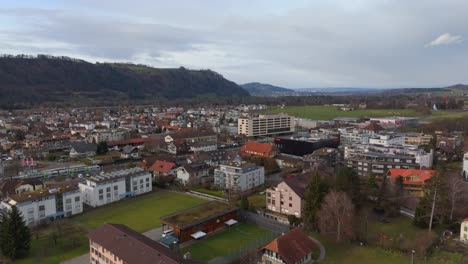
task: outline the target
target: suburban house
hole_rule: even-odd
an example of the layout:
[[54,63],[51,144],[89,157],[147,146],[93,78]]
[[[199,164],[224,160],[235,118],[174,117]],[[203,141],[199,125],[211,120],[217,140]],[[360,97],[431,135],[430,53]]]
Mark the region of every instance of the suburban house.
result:
[[94,207],[100,206],[120,200],[124,198],[138,195],[152,191],[151,174],[139,167],[129,168],[131,169],[118,170],[107,173],[94,176],[86,179],[86,183],[79,183],[79,187],[83,195],[83,202],[88,205]]
[[241,162],[233,162],[229,163],[223,164],[218,168],[214,170],[214,184],[218,186],[219,188],[224,189],[242,192],[244,192],[252,189],[263,184],[265,180],[264,173],[264,168],[251,163]]
[[176,166],[176,164],[175,163],[161,160],[156,160],[153,164],[149,169],[153,174],[154,177],[161,176],[167,176],[172,175],[176,172],[174,170]]
[[124,147],[121,152],[121,158],[126,159],[137,159],[141,156],[139,154],[139,150],[138,148],[133,146],[128,145]]
[[405,169],[389,169],[388,174],[391,178],[393,183],[396,182],[398,177],[402,177],[403,189],[405,190],[406,194],[421,197],[423,196],[423,187],[426,181],[433,177],[437,172],[434,170],[427,170]]
[[203,178],[208,176],[209,172],[209,167],[207,164],[203,163],[192,163],[181,166],[175,170],[175,171],[177,179],[184,185],[191,184],[197,184],[201,182]]
[[253,141],[248,141],[247,143],[242,146],[240,152],[242,156],[254,157],[271,158],[275,156],[279,153],[279,151],[275,145],[268,143],[264,143]]
[[[309,175],[302,174],[304,175],[292,176],[287,178],[282,182],[275,187],[268,188],[266,191],[266,207],[269,211],[285,215],[293,215],[299,218],[303,217],[302,216],[302,212],[304,204],[304,197],[307,186],[310,178]],[[284,218],[287,220],[287,217]]]
[[260,263],[267,264],[303,264],[314,263],[312,256],[314,252],[320,250],[316,243],[312,239],[308,237],[306,233],[299,228],[295,228],[270,242],[259,250],[262,255],[262,259]]
[[34,226],[48,219],[53,220],[57,218],[68,217],[83,212],[81,193],[77,186],[66,185],[53,188],[46,188],[35,191],[9,195],[5,200],[1,202],[1,207],[4,209],[11,209],[12,206],[16,206],[21,213],[27,225]]
[[145,236],[124,225],[118,224],[104,224],[88,234],[90,251],[89,253],[90,263],[95,264],[102,263],[123,264],[125,263],[130,264],[134,263],[143,264],[163,263],[167,264],[190,263],[197,263],[194,261],[184,259],[173,251],[161,244]]
[[172,154],[176,155],[185,154],[189,152],[190,151],[190,147],[185,140],[175,140],[175,141],[168,142],[166,147],[167,147],[166,151]]
[[460,241],[468,243],[468,218],[466,218],[462,221],[461,225],[460,234]]
[[69,154],[71,158],[78,158],[87,157],[91,157],[96,155],[97,147],[97,145],[88,143],[79,143],[71,145]]
[[44,186],[41,180],[36,178],[26,178],[24,179],[18,179],[6,180],[0,183],[0,192],[2,196],[6,196],[15,194],[19,194],[21,193],[34,191],[42,189]]

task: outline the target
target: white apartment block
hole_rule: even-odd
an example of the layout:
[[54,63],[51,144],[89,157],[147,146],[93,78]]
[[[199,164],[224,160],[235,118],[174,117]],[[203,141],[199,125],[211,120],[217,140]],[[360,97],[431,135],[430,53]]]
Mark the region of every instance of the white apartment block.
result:
[[83,195],[83,202],[89,206],[96,207],[111,203],[120,200],[124,198],[138,195],[152,191],[151,177],[151,173],[144,171],[142,168],[137,167],[128,169],[120,170],[90,177],[86,179],[86,183],[79,183],[79,187]]
[[290,133],[295,131],[295,118],[288,115],[260,115],[256,117],[238,118],[238,134],[243,134],[250,137],[257,136],[275,135],[285,133]]
[[100,130],[96,131],[89,135],[88,134],[87,141],[90,143],[95,143],[113,141],[117,141],[125,139],[127,132],[126,130],[119,130],[114,129],[110,130]]
[[262,185],[265,181],[264,172],[264,168],[260,166],[256,166],[255,164],[242,162],[243,163],[235,162],[226,164],[220,165],[220,167],[214,171],[214,182],[217,187],[224,189],[238,191],[243,192],[247,191],[255,187]]
[[72,216],[83,212],[83,203],[80,190],[77,186],[62,186],[55,188],[43,189],[32,192],[28,192],[12,195],[5,200],[1,202],[1,207],[5,209],[11,209],[12,206],[16,206],[21,213],[27,225],[34,226],[48,219],[52,220],[59,218]]
[[379,135],[375,135],[370,138],[369,139],[369,144],[381,145],[385,146],[392,145],[404,145],[405,141],[405,138],[403,134],[377,134]]

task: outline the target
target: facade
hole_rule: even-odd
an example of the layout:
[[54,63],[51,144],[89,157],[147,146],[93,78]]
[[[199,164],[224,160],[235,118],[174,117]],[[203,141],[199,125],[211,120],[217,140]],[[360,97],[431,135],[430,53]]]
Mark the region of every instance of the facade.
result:
[[88,235],[89,241],[89,255],[91,264],[98,264],[102,263],[113,264],[146,264],[163,263],[167,264],[190,263],[194,263],[193,261],[184,259],[168,248],[157,242],[135,231],[124,225],[118,224],[104,224],[93,231]]
[[265,179],[264,174],[264,168],[251,163],[239,162],[230,162],[232,163],[223,164],[218,168],[214,170],[214,184],[222,189],[244,192],[261,185],[264,184]]
[[260,263],[265,264],[308,264],[315,263],[315,261],[312,257],[313,253],[319,249],[317,245],[305,232],[298,228],[295,228],[270,242],[259,250],[262,255],[262,259]]
[[81,192],[77,186],[60,186],[62,187],[43,189],[36,191],[17,194],[8,196],[8,198],[1,202],[1,207],[5,209],[11,209],[12,206],[16,206],[21,213],[27,225],[34,226],[46,220],[52,220],[57,218],[68,217],[82,212],[83,210]]
[[295,131],[295,122],[294,118],[288,115],[261,115],[257,117],[238,118],[238,134],[242,134],[250,137],[261,136],[274,135],[286,133],[291,133]]
[[88,135],[87,140],[90,143],[96,143],[103,142],[116,141],[123,140],[127,134],[127,130],[122,130],[111,129],[107,130],[103,130],[95,131],[92,134]]
[[293,215],[301,219],[303,210],[304,202],[304,196],[305,192],[309,179],[309,178],[304,175],[300,175],[302,176],[298,176],[286,179],[275,187],[269,188],[266,191],[266,208],[270,211],[286,215]]
[[405,136],[405,144],[410,145],[414,145],[419,146],[424,145],[428,145],[432,139],[433,136],[429,134],[419,133],[406,133]]
[[370,139],[374,134],[373,132],[371,133],[365,132],[361,130],[352,128],[354,129],[339,129],[340,133],[340,144],[345,146],[349,146],[355,144],[368,144]]
[[462,173],[465,179],[465,181],[468,181],[468,152],[464,154],[463,163],[463,169]]
[[405,169],[389,169],[388,174],[391,178],[393,183],[395,183],[398,177],[402,177],[403,188],[406,194],[412,196],[422,197],[424,194],[423,187],[427,180],[431,178],[436,174],[436,170],[427,170]]
[[175,171],[177,179],[184,185],[198,184],[201,183],[203,178],[208,176],[209,172],[209,168],[208,164],[196,162],[198,163],[193,163],[187,164],[176,169]]
[[212,201],[207,203],[168,215],[160,218],[163,224],[163,230],[172,229],[180,244],[181,243],[200,237],[194,235],[200,231],[205,234],[205,235],[228,226],[226,222],[232,220],[237,221],[238,211],[240,209],[227,203],[216,201]]
[[407,127],[417,126],[419,123],[419,119],[415,117],[377,117],[375,118],[370,118],[370,121],[378,122],[380,125],[385,126]]
[[380,145],[384,146],[395,145],[404,145],[405,141],[405,137],[401,134],[388,133],[384,134],[381,134],[372,136],[369,140],[369,144]]
[[461,222],[460,237],[460,241],[468,243],[468,218],[464,219],[462,223]]
[[[15,194],[20,194],[26,192],[30,192],[39,190],[43,188],[43,184],[41,180],[40,179],[32,178],[27,178],[23,179],[19,179],[5,180],[4,181],[0,183],[0,194],[3,196],[7,196]],[[1,160],[0,163],[1,165]]]
[[86,183],[79,183],[79,187],[83,195],[83,202],[88,205],[93,207],[97,207],[123,199],[123,198],[138,195],[152,191],[151,177],[152,178],[151,174],[138,167],[128,169],[115,171],[109,173],[93,176],[86,179]]
[[310,154],[317,150],[325,147],[332,148],[337,148],[340,144],[340,139],[333,137],[314,137],[310,136],[304,137],[305,136],[290,137],[284,136],[286,137],[276,137],[274,140],[274,145],[278,148],[281,153],[297,156],[302,156]]
[[344,147],[344,158],[346,166],[356,169],[358,175],[363,176],[375,175],[381,177],[385,175],[389,169],[395,168],[400,169],[420,169],[424,168],[428,169],[432,168],[433,156],[433,151],[428,153],[421,149],[413,147],[409,148],[404,146],[388,146],[356,144],[354,145]]

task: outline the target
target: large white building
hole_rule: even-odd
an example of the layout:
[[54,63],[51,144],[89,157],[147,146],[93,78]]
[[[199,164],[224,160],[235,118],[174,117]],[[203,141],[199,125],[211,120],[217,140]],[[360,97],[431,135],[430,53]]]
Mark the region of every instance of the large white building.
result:
[[468,180],[468,152],[464,154],[463,163],[463,172],[462,172],[464,177],[467,182]]
[[128,169],[120,170],[90,177],[86,179],[86,183],[80,183],[79,187],[83,195],[83,201],[84,203],[93,207],[97,207],[123,199],[123,198],[138,195],[152,191],[151,177],[151,173],[144,171],[142,168],[137,167]]
[[238,119],[238,134],[243,134],[250,137],[254,136],[258,136],[275,135],[285,133],[290,133],[295,131],[295,118],[288,115],[260,115],[257,117],[246,117]]
[[127,132],[126,130],[114,129],[102,129],[100,130],[94,131],[92,134],[88,135],[87,140],[90,143],[95,143],[113,141],[117,141],[125,139],[126,134],[127,136]]
[[1,207],[5,209],[11,209],[12,206],[16,206],[21,213],[27,225],[36,225],[48,219],[52,220],[57,218],[68,217],[77,214],[82,213],[83,209],[83,203],[80,190],[77,186],[66,185],[54,188],[43,189],[31,192],[26,192],[9,196],[7,199],[1,202]]
[[468,243],[468,218],[466,220],[465,218],[461,224],[460,233],[460,241]]
[[253,188],[264,184],[265,179],[264,174],[264,168],[251,163],[239,162],[231,162],[231,163],[220,165],[220,167],[214,171],[214,182],[217,187],[224,189],[238,191],[242,192],[247,191]]

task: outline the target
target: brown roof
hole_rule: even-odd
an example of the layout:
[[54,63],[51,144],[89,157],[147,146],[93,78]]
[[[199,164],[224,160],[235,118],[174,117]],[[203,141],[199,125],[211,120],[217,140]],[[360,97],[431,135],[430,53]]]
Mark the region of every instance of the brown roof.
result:
[[28,178],[24,179],[17,179],[9,180],[5,181],[0,184],[0,191],[2,195],[6,195],[15,194],[16,192],[15,190],[22,185],[30,184],[31,185],[36,186],[38,185],[43,186],[42,182],[40,179],[34,178]]
[[9,198],[14,201],[18,203],[29,201],[62,193],[78,190],[79,189],[77,185],[63,185],[63,186],[52,188],[47,188],[36,191],[28,192],[23,193],[19,194],[10,195]]
[[188,260],[185,260],[169,249],[155,241],[135,231],[124,225],[118,224],[105,224],[88,234],[88,238],[92,241],[95,242],[121,259],[126,263],[130,264],[135,263],[142,264],[165,263],[169,264],[174,263],[192,263]]
[[308,184],[310,180],[310,174],[303,174],[293,177],[287,177],[284,181],[284,183],[290,187],[299,197],[304,198],[305,192]]
[[384,130],[384,128],[376,123],[375,122],[371,122],[371,123],[363,127],[360,128],[363,129],[373,131],[380,131]]
[[174,133],[169,135],[175,140],[180,139],[195,138],[200,137],[215,136],[216,134],[212,129],[206,128],[181,128]]
[[149,170],[152,171],[162,173],[167,173],[171,171],[175,166],[175,163],[164,161],[158,160],[154,162],[154,163],[150,168]]
[[318,247],[315,242],[310,239],[301,229],[296,228],[277,238],[262,248],[262,251],[266,249],[278,253],[283,261],[287,264],[293,264],[298,262],[313,251],[317,249]]

